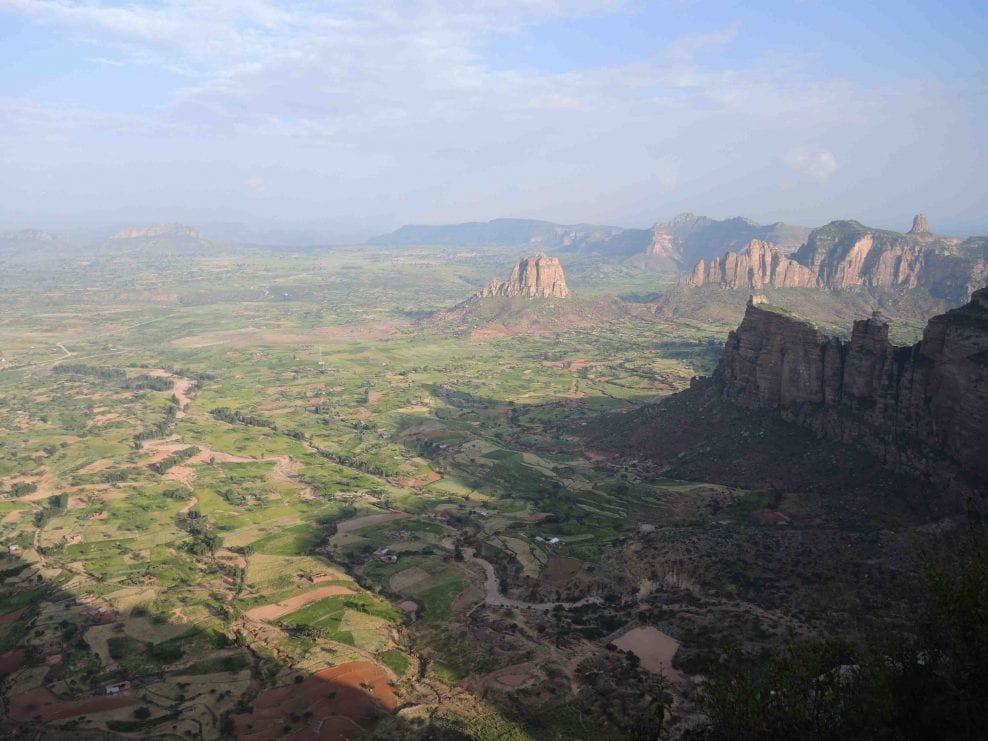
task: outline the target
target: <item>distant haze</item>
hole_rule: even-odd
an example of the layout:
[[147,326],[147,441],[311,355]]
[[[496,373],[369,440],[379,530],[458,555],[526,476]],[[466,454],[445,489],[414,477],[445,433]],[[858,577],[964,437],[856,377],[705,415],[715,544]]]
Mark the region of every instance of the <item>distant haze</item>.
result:
[[231,233],[349,241],[386,232],[406,223],[444,223],[510,217],[642,227],[686,209],[718,218],[742,215],[764,223],[780,221],[816,226],[841,217],[906,231],[916,212],[926,212],[936,231],[959,234],[988,233],[988,74],[988,14],[976,3],[684,2],[680,0],[482,0],[478,2],[275,2],[271,0],[0,0],[0,230],[35,227],[87,228],[166,221],[222,225]]

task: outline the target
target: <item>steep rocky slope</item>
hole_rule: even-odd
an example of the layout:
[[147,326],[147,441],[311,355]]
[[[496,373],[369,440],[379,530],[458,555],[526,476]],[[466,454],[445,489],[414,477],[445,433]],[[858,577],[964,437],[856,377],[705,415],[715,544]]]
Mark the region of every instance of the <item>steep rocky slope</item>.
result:
[[924,214],[918,214],[914,217],[912,226],[908,233],[912,235],[929,235],[932,233],[927,218]]
[[516,265],[507,281],[492,279],[479,295],[483,298],[496,297],[565,298],[570,296],[560,260],[541,253],[537,255],[523,258]]
[[738,250],[754,240],[771,241],[780,252],[787,253],[802,245],[810,232],[809,228],[781,223],[762,225],[748,219],[739,217],[719,221],[689,213],[676,215],[672,220],[654,225],[651,231],[651,240],[646,250],[647,255],[669,261],[680,269],[687,269],[697,261],[715,259],[726,250]]
[[721,257],[709,261],[699,260],[693,270],[689,283],[693,288],[711,284],[733,289],[761,289],[766,287],[783,288],[819,288],[819,280],[812,270],[785,256],[771,243],[760,240],[753,240],[739,253],[729,251]]
[[879,288],[921,288],[940,298],[954,302],[961,301],[988,281],[988,238],[974,237],[964,240],[932,234],[926,216],[918,214],[908,234],[871,228],[854,221],[836,221],[813,231],[802,246],[788,257],[773,245],[753,239],[741,253],[730,252],[710,261],[700,260],[695,265],[688,283],[692,286],[717,285],[724,288],[757,290],[763,288],[812,287],[840,290],[856,287]]
[[721,359],[711,377],[695,379],[688,390],[631,410],[605,415],[574,431],[593,450],[636,463],[640,468],[674,478],[695,479],[781,491],[817,492],[853,520],[886,514],[929,518],[958,513],[970,496],[984,508],[988,479],[988,288],[976,292],[968,304],[930,319],[921,342],[907,348],[888,343],[888,325],[878,316],[855,322],[850,341],[827,337],[785,309],[752,300],[739,327],[729,336]]
[[856,286],[925,288],[935,295],[953,301],[961,301],[988,281],[988,257],[983,238],[959,239],[932,235],[925,217],[918,215],[911,232],[907,234],[867,227],[855,221],[836,221],[812,232],[803,246],[793,255],[793,259],[812,270],[823,286],[835,290]]
[[888,342],[888,325],[878,317],[855,322],[850,342],[824,337],[815,328],[783,310],[752,301],[739,328],[729,336],[722,359],[712,378],[725,400],[745,408],[772,411],[827,438],[852,443],[872,451],[893,467],[933,475],[948,485],[983,487],[988,481],[988,456],[984,455],[988,429],[988,288],[977,291],[967,305],[930,319],[922,341],[911,347],[895,347]]

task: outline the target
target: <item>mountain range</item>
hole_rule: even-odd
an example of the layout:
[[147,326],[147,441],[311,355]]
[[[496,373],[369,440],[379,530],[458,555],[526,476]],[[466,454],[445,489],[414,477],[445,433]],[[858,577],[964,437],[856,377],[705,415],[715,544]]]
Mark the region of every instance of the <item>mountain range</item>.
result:
[[955,238],[931,234],[925,217],[921,214],[915,218],[913,229],[906,233],[868,227],[856,221],[835,221],[811,232],[801,246],[790,254],[767,241],[753,240],[738,252],[731,250],[713,259],[696,261],[688,281],[691,286],[717,285],[724,288],[757,289],[768,288],[820,288],[840,290],[856,287],[883,288],[922,288],[939,298],[954,302],[961,301],[988,281],[988,237]]
[[535,220],[507,219],[446,225],[406,225],[391,233],[369,240],[371,244],[390,245],[455,245],[526,246],[565,253],[594,253],[626,256],[640,254],[651,258],[662,267],[675,270],[684,268],[697,259],[712,257],[729,248],[742,246],[752,239],[767,239],[787,251],[797,248],[810,232],[810,228],[779,223],[763,225],[742,217],[718,220],[683,212],[668,222],[660,222],[647,229],[629,229],[620,227],[588,224],[565,225]]

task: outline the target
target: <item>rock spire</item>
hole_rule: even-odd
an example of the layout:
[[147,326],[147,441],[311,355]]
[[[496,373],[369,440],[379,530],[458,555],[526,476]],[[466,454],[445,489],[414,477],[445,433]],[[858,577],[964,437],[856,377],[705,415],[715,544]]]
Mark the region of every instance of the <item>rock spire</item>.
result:
[[525,257],[518,261],[507,281],[493,279],[479,295],[483,298],[493,297],[566,298],[570,296],[561,264],[558,258],[550,257],[542,252],[534,256]]

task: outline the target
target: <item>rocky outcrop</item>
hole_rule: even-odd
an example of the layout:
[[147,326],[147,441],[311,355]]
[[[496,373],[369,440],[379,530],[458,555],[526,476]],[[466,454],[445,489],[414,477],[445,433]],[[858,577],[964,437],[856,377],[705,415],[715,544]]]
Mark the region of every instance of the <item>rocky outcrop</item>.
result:
[[515,266],[508,280],[503,282],[494,278],[480,294],[481,298],[497,297],[558,298],[566,298],[570,295],[560,261],[556,258],[540,253],[538,255],[522,258]]
[[932,233],[926,216],[923,214],[918,214],[914,217],[912,226],[908,233],[914,235],[928,235]]
[[879,288],[922,288],[938,298],[953,302],[963,301],[972,292],[984,286],[988,280],[988,239],[979,236],[965,240],[931,234],[925,217],[918,215],[909,234],[871,228],[854,221],[836,221],[811,232],[804,245],[788,257],[764,242],[754,240],[740,253],[729,251],[721,257],[708,261],[701,260],[695,264],[688,283],[694,287],[712,284],[727,288],[756,290],[765,287],[815,287],[838,291],[856,287]]
[[710,261],[716,259],[726,250],[740,251],[753,240],[772,242],[778,251],[784,254],[797,248],[805,241],[810,230],[804,227],[778,223],[763,225],[742,217],[718,220],[683,212],[667,222],[655,224],[652,228],[650,241],[645,251],[647,257],[661,260],[680,268],[687,268],[698,260]]
[[895,232],[871,229],[855,221],[838,221],[813,231],[806,242],[794,255],[794,259],[813,271],[825,287],[835,290],[857,286],[880,287],[918,287],[928,247],[909,237]]
[[730,334],[714,377],[725,400],[746,408],[772,411],[827,438],[858,445],[878,455],[895,468],[935,476],[948,487],[962,482],[968,491],[988,486],[988,458],[985,454],[985,442],[988,438],[988,288],[975,292],[967,305],[930,319],[921,342],[911,347],[895,347],[888,342],[888,325],[878,316],[855,322],[850,342],[829,338],[785,310],[751,300],[740,327]]
[[771,243],[753,239],[741,253],[729,251],[724,255],[707,263],[701,259],[694,268],[689,283],[694,287],[710,284],[732,289],[747,289],[756,290],[768,287],[780,288],[789,287],[819,287],[819,281],[813,272],[799,263],[784,256]]
[[962,301],[973,291],[983,287],[988,271],[988,252],[978,237],[967,240],[931,235],[925,218],[920,215],[914,222],[914,229],[908,234],[870,228],[854,221],[837,221],[814,231],[793,258],[816,273],[822,285],[835,291],[857,286],[923,288],[937,296],[952,301]]

